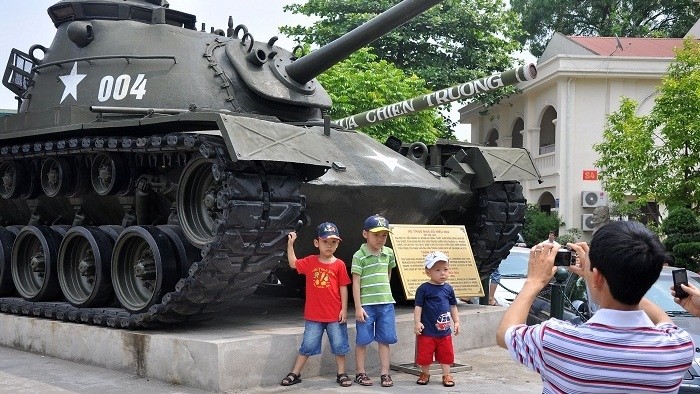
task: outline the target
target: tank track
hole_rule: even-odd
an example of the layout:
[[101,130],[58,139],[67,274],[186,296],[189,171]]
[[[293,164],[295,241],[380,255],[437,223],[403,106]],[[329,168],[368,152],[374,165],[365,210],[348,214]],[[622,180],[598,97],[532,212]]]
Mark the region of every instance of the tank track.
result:
[[468,232],[473,254],[476,261],[481,279],[486,279],[498,266],[503,258],[507,256],[510,250],[515,244],[518,235],[522,230],[526,209],[526,199],[524,198],[522,186],[517,182],[496,182],[486,188],[480,189],[477,202],[471,210],[473,221],[468,221],[466,227]]
[[201,261],[192,261],[185,277],[179,279],[174,289],[163,296],[161,301],[142,313],[132,313],[122,308],[77,308],[66,302],[32,302],[16,297],[0,297],[0,312],[120,328],[148,327],[209,318],[254,292],[257,286],[265,280],[272,268],[277,265],[286,247],[287,232],[293,228],[304,208],[303,198],[299,194],[300,181],[288,163],[233,163],[230,159],[223,141],[219,136],[176,134],[135,138],[129,137],[86,137],[54,142],[50,141],[0,147],[3,158],[41,158],[49,155],[94,154],[102,152],[126,152],[147,160],[170,157],[189,160],[200,155],[212,161],[212,172],[223,187],[221,191],[228,196],[228,206],[222,209],[214,228],[214,238],[201,248]]

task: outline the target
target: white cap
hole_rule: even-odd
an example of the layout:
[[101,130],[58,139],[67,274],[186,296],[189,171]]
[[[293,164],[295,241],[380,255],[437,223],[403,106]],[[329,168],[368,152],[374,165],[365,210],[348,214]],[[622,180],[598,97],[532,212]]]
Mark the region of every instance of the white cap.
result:
[[435,263],[440,261],[449,262],[449,260],[448,256],[444,253],[440,251],[434,251],[430,253],[425,257],[425,268],[428,269],[432,268],[432,267]]

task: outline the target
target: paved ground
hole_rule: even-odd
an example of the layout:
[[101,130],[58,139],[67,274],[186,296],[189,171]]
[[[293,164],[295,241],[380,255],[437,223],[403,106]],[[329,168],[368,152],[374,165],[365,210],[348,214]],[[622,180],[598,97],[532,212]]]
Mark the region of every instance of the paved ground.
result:
[[[120,393],[206,393],[205,391],[174,385],[151,379],[140,378],[132,375],[21,351],[0,346],[0,393],[96,393],[103,394]],[[460,359],[470,363],[472,371],[454,373],[456,385],[453,389],[441,387],[439,374],[433,376],[429,386],[419,386],[415,384],[416,376],[401,372],[391,371],[395,386],[391,389],[378,387],[378,371],[368,371],[376,384],[371,387],[362,387],[355,384],[349,388],[338,387],[333,376],[306,378],[299,384],[288,387],[275,386],[259,388],[245,392],[315,392],[320,391],[349,393],[386,392],[426,392],[431,391],[477,393],[491,394],[496,393],[540,393],[542,388],[538,375],[515,363],[508,356],[506,351],[497,347],[489,347],[467,351],[466,355],[461,355]]]

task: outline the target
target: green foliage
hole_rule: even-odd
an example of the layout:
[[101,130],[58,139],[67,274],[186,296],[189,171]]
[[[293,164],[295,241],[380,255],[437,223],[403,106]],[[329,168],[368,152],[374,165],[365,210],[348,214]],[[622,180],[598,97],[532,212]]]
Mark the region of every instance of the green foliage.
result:
[[[496,71],[503,71],[511,68],[514,61],[511,55],[522,48],[518,40],[523,34],[517,14],[507,9],[502,0],[445,0],[372,43],[372,52],[381,59],[389,61],[410,74],[415,74],[427,81],[430,90],[437,90],[486,76]],[[303,4],[293,4],[285,6],[285,11],[319,18],[311,27],[295,26],[284,26],[279,30],[289,36],[321,46],[330,42],[398,3],[400,0],[376,0],[372,1],[356,0],[308,0]]]
[[661,223],[661,229],[666,236],[664,243],[667,251],[673,256],[674,260],[673,265],[687,268],[697,272],[700,259],[700,223],[697,217],[693,211],[687,208],[674,208],[669,212],[669,216]]
[[599,154],[599,158],[594,164],[602,169],[599,174],[599,178],[603,184],[610,200],[614,201],[622,213],[628,214],[640,207],[625,203],[626,196],[631,194],[637,196],[637,204],[645,205],[647,201],[655,201],[657,197],[655,193],[659,179],[659,167],[655,165],[658,160],[658,148],[654,146],[654,141],[647,117],[636,115],[637,102],[623,96],[619,110],[607,116],[607,124],[603,132],[603,142],[593,145],[594,150]]
[[697,206],[700,187],[700,131],[700,64],[700,43],[691,39],[686,39],[682,49],[677,51],[675,61],[669,68],[661,83],[660,92],[650,116],[652,127],[660,129],[661,144],[659,165],[664,176],[661,183],[662,191],[665,195],[665,202],[671,206]]
[[683,37],[700,16],[700,8],[694,0],[675,0],[671,1],[649,0],[609,0],[589,1],[567,0],[510,0],[513,10],[521,14],[524,31],[529,32],[525,40],[529,45],[532,53],[537,57],[541,55],[553,32],[558,32],[565,35],[639,37]]
[[566,245],[568,243],[576,243],[581,238],[583,234],[581,229],[577,228],[569,228],[565,234],[561,235],[557,238],[557,242],[562,245]]
[[[322,74],[318,78],[331,96],[334,105],[329,112],[332,119],[339,119],[409,98],[427,93],[424,81],[414,75],[408,75],[385,60],[377,61],[377,57],[367,49],[361,49],[353,54],[347,59],[334,66]],[[381,142],[385,142],[388,136],[394,135],[406,142],[420,141],[431,145],[439,137],[444,137],[443,120],[436,110],[425,110],[417,113],[363,128],[362,131]]]
[[700,224],[694,212],[690,209],[681,207],[670,210],[668,217],[662,222],[661,227],[662,231],[669,236],[673,234],[700,232]]
[[694,272],[697,272],[700,265],[700,242],[689,242],[675,245],[671,253],[674,258],[673,265],[680,268],[686,268]]
[[[501,0],[445,0],[373,42],[371,52],[380,59],[392,63],[409,75],[416,75],[425,81],[429,91],[439,90],[484,77],[513,68],[518,61],[512,55],[522,50],[522,38],[525,34],[520,28],[520,20],[517,14],[507,8]],[[307,28],[300,25],[280,27],[280,31],[300,42],[322,46],[331,42],[398,3],[400,0],[377,0],[373,1],[355,0],[307,0],[302,4],[291,4],[284,7],[285,11],[314,17],[317,21]],[[474,98],[490,104],[497,103],[500,99],[515,92],[513,85],[478,96]],[[454,138],[453,129],[455,124],[444,117],[440,138]],[[393,133],[404,141],[411,140],[399,133]],[[402,96],[400,100],[408,99],[414,96]]]
[[528,204],[525,215],[525,220],[522,232],[523,238],[528,246],[532,246],[547,239],[550,231],[558,232],[559,227],[563,224],[560,220],[558,216],[542,212],[537,205]]
[[601,168],[600,178],[611,200],[620,207],[626,205],[626,196],[634,196],[636,208],[644,207],[648,202],[655,202],[671,207],[688,206],[697,208],[700,197],[700,110],[700,44],[693,39],[686,39],[682,48],[677,51],[675,62],[670,65],[666,76],[662,79],[655,105],[648,116],[636,116],[637,103],[627,98],[622,98],[619,110],[608,116],[602,142],[593,146],[600,156],[595,165]]

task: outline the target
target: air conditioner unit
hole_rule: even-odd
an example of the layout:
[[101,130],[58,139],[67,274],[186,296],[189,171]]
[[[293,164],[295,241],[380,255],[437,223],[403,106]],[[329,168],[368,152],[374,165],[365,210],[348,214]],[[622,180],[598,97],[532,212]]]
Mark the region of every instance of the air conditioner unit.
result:
[[581,228],[583,232],[590,232],[594,230],[596,225],[595,225],[594,221],[593,214],[582,214],[581,217]]
[[605,192],[601,191],[582,191],[581,199],[582,201],[581,203],[583,208],[603,206],[607,205],[607,198]]

